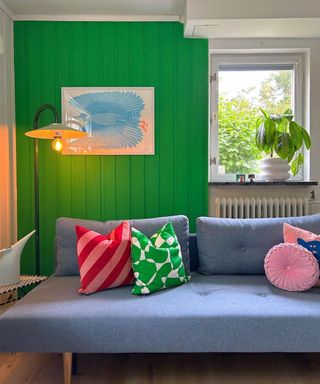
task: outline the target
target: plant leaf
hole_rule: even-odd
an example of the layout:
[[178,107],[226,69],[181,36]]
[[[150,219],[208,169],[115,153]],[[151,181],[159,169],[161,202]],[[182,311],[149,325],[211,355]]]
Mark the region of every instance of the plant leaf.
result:
[[284,117],[282,117],[282,118],[278,125],[279,125],[279,130],[283,132],[287,132],[289,130],[287,129],[289,125],[289,120],[288,120]]
[[272,119],[267,119],[265,122],[265,143],[268,147],[268,148],[272,147],[276,138],[276,125],[275,121],[271,120]]
[[311,145],[311,139],[309,133],[301,126],[295,122],[291,122],[294,124],[295,128],[299,130],[301,133],[302,134],[304,143],[307,149],[310,149]]
[[264,116],[265,118],[269,118],[270,117],[267,111],[262,108],[260,108],[260,110]]
[[290,120],[289,126],[289,130],[292,140],[295,150],[296,151],[302,147],[303,143],[303,136],[302,131],[298,128],[297,127],[295,122],[291,121]]
[[288,121],[292,121],[293,119],[293,113],[291,109],[287,109],[284,113],[283,115]]
[[258,128],[256,131],[256,136],[255,136],[257,148],[262,151],[264,151],[265,143],[265,125],[263,122]]
[[278,134],[278,137],[276,142],[274,148],[279,157],[284,160],[290,158],[292,155],[292,151],[294,151],[294,147],[292,141],[292,140],[289,134],[285,132]]
[[279,122],[280,124],[283,118],[283,116],[278,114],[273,114],[275,115],[270,115],[270,119],[275,121],[275,122],[279,124]]
[[302,153],[300,152],[299,152],[292,162],[291,165],[291,171],[294,176],[298,173],[302,166],[304,162],[304,157]]
[[289,164],[291,162],[295,155],[296,151],[294,148],[294,146],[292,146],[292,148],[290,152],[289,153],[287,159]]
[[307,149],[310,149],[311,145],[311,139],[309,133],[302,127],[300,127],[302,132],[304,142]]
[[272,148],[273,147],[276,136],[276,125],[274,121],[269,118],[265,118],[263,117],[259,120],[258,118],[257,125],[260,121],[261,122],[259,126],[256,131],[256,144],[258,149],[267,153],[270,153]]
[[264,117],[260,116],[256,121],[255,128],[256,126],[256,131],[264,121],[265,119]]

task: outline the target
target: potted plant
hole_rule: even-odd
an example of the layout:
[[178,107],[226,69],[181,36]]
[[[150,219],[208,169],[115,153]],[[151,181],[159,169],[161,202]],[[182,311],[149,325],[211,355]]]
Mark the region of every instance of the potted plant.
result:
[[310,149],[311,143],[310,137],[306,129],[294,121],[294,117],[291,109],[286,110],[283,114],[271,115],[261,108],[262,115],[257,119],[256,126],[256,142],[257,148],[269,156],[262,160],[261,166],[263,179],[267,181],[284,181],[290,177],[289,170],[291,169],[292,174],[296,176],[304,162],[304,157],[301,149],[304,144],[307,149]]

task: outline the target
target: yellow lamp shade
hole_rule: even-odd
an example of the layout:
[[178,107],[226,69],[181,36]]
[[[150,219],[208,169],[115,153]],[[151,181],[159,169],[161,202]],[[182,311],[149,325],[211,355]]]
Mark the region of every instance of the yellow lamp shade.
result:
[[88,135],[88,133],[72,128],[60,123],[53,123],[49,125],[41,128],[40,128],[26,132],[25,135],[29,137],[40,139],[48,139],[63,138],[63,139],[84,137]]

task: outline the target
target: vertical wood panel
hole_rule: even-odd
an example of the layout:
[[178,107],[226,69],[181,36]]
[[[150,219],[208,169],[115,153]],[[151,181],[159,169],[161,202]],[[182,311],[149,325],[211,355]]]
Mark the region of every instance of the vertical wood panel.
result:
[[0,175],[0,248],[11,245],[16,239],[16,187],[15,154],[15,133],[14,110],[14,101],[13,56],[13,22],[7,15],[0,10],[0,77],[0,139],[1,145],[0,162],[1,166]]
[[[133,86],[147,86],[146,82],[145,69],[144,71],[145,41],[144,26],[141,22],[137,25],[131,23],[129,24],[130,44],[129,48],[130,60],[130,79]],[[145,214],[144,204],[145,198],[144,192],[145,192],[144,186],[145,174],[145,156],[133,156],[131,159],[130,196],[131,208],[131,217],[138,218],[143,218]]]
[[[41,143],[39,163],[41,185],[40,204],[42,211],[40,223],[40,234],[41,238],[40,249],[40,254],[44,255],[47,251],[47,244],[50,244],[55,235],[55,230],[54,226],[47,223],[53,223],[58,215],[58,185],[57,172],[58,166],[57,161],[60,155],[51,149],[51,141],[43,140]],[[45,84],[41,90],[41,99],[50,104],[57,105],[58,101],[54,92],[57,82],[56,71],[52,71],[51,75],[46,77],[46,71],[43,71],[42,68],[51,68],[52,63],[58,55],[55,44],[55,32],[53,24],[41,23],[41,38],[40,42],[42,50],[38,57],[40,69],[39,74],[41,84]],[[54,266],[52,258],[42,258],[40,264],[41,272],[47,275],[50,274]],[[48,122],[52,122],[54,118],[53,113],[48,111],[44,115]],[[42,40],[45,36],[45,42]]]
[[[99,78],[101,86],[112,86],[115,84],[116,64],[114,57],[116,51],[114,33],[115,35],[115,23],[110,22],[110,23],[99,23],[100,31],[98,37],[100,40],[100,69]],[[115,156],[101,156],[101,181],[100,190],[101,212],[101,220],[108,220],[116,217],[116,177]]]
[[[52,91],[55,95],[57,100],[56,105],[57,109],[61,111],[61,87],[66,87],[73,83],[71,76],[73,69],[73,49],[72,40],[70,36],[71,32],[71,23],[66,22],[64,23],[56,23],[54,30],[57,36],[69,36],[68,40],[60,38],[55,40],[56,52],[55,65],[55,69],[57,85]],[[72,217],[72,180],[71,176],[72,172],[72,161],[71,156],[59,156],[56,157],[58,161],[57,166],[57,195],[58,217]]]
[[[28,116],[29,118],[27,131],[33,129],[33,117],[36,111],[41,104],[44,85],[41,78],[43,75],[43,57],[40,53],[43,47],[42,23],[33,23],[29,25],[29,37],[27,47],[29,55],[29,76],[27,76],[28,83],[29,105]],[[42,181],[39,186],[39,191],[40,207],[44,201],[44,178],[45,166],[44,161],[45,157],[43,149],[46,147],[46,143],[42,141],[43,142],[39,142],[39,177]],[[31,189],[34,194],[34,170],[33,152],[34,140],[26,138],[31,143],[31,148],[29,161],[31,161],[32,167],[32,173],[30,179],[32,182]],[[32,205],[32,217],[34,217],[34,195],[27,196],[28,200],[26,203]],[[40,215],[40,238],[42,234],[41,231],[47,213],[42,209],[44,216]],[[49,260],[42,258],[41,261],[41,266]],[[44,115],[41,116],[40,124],[44,124]],[[41,250],[43,251],[44,240],[40,245]],[[31,260],[35,257],[31,250]],[[18,190],[18,200],[20,193]],[[30,230],[35,228],[33,223],[33,226]],[[20,156],[19,151],[16,155]]]
[[[100,197],[101,190],[99,186],[101,185],[101,156],[86,156],[86,197],[87,212],[86,217],[89,219],[100,219],[101,215],[101,195]],[[99,24],[91,23],[88,25],[85,43],[86,43],[86,61],[85,59],[86,66],[85,70],[86,78],[85,85],[95,87],[100,85],[100,76],[101,54],[100,45],[101,47]]]
[[7,98],[9,89],[12,85],[8,80],[8,76],[7,72],[10,71],[10,58],[11,46],[7,44],[7,33],[10,33],[8,27],[7,27],[10,22],[6,15],[0,10],[0,141],[2,145],[0,156],[1,169],[0,174],[0,248],[9,246],[13,239],[10,226],[14,224],[11,221],[11,204],[10,191],[11,187],[10,176],[11,167],[10,160],[10,153],[12,150],[10,140],[10,131],[12,127],[9,121],[8,110],[10,102]]
[[173,124],[174,102],[175,89],[174,88],[174,69],[175,65],[174,34],[174,24],[166,23],[160,32],[161,68],[161,86],[159,90],[160,104],[159,112],[161,120],[158,128],[160,131],[159,143],[160,161],[159,177],[160,183],[160,211],[165,215],[169,215],[173,210],[174,169],[173,158],[175,149],[174,142],[174,131],[176,128]]
[[[200,114],[201,130],[200,128],[202,139],[201,145],[202,151],[198,153],[202,159],[202,181],[199,181],[202,187],[201,200],[201,206],[198,208],[206,215],[208,215],[209,201],[208,202],[209,194],[208,184],[209,174],[209,166],[208,168],[209,161],[208,142],[210,125],[209,127],[209,97],[208,95],[209,91],[208,87],[209,71],[208,67],[209,57],[209,52],[207,44],[202,44],[201,49],[203,54],[199,56],[199,61],[196,66],[203,65],[204,61],[206,65],[200,72],[199,94],[201,94],[202,106],[202,113]],[[204,91],[205,88],[206,94]]]
[[[174,191],[174,203],[175,211],[187,214],[188,212],[189,194],[189,188],[186,188],[185,182],[189,177],[189,169],[188,165],[189,161],[189,143],[190,121],[188,118],[189,107],[191,98],[190,97],[190,81],[186,81],[186,73],[189,74],[191,68],[189,58],[190,40],[184,39],[181,43],[177,44],[177,54],[175,70],[175,87],[177,90],[177,94],[174,107],[175,109],[175,114],[174,127],[175,125],[174,158],[175,167],[174,182],[175,186]],[[179,30],[175,32],[178,40]]]
[[[192,64],[191,71],[191,87],[190,110],[190,131],[189,150],[191,154],[196,148],[203,148],[204,136],[208,137],[208,119],[204,119],[208,103],[203,95],[204,79],[206,79],[206,85],[208,80],[208,76],[204,76],[207,71],[207,67],[201,71],[198,71],[199,64],[203,62],[203,47],[200,45],[192,45],[192,49],[190,52],[190,60]],[[208,179],[204,177],[205,163],[207,151],[202,150],[197,156],[190,157],[189,168],[190,175],[189,180],[190,193],[189,196],[189,217],[192,223],[196,218],[203,209],[205,205],[204,200],[207,196],[205,181]],[[192,180],[199,179],[199,182],[195,183]],[[199,196],[203,196],[203,199],[199,199]]]
[[5,48],[11,48],[6,46],[6,31],[7,17],[0,11],[0,141],[2,145],[0,156],[1,167],[0,178],[0,248],[10,246],[10,233],[9,229],[10,223],[10,200],[9,196],[10,190],[10,170],[9,155],[10,151],[9,142],[9,128],[7,118],[7,104],[6,100],[7,88],[10,86],[7,83],[7,67],[6,63],[7,53]]
[[[116,50],[114,57],[115,57],[116,70],[115,83],[116,86],[131,86],[130,71],[130,54],[129,56],[130,44],[129,23],[115,23],[114,43],[114,47]],[[131,176],[131,157],[126,155],[124,156],[116,156],[116,219],[131,218],[131,187],[130,189],[131,184],[130,180]]]
[[[32,179],[33,181],[32,154],[33,143],[22,133],[30,128],[30,105],[29,82],[26,73],[30,74],[29,51],[28,47],[29,37],[29,27],[26,23],[14,24],[15,35],[20,33],[20,44],[15,44],[15,63],[24,63],[24,70],[19,71],[15,71],[15,76],[16,92],[15,92],[17,111],[16,116],[16,127],[17,131],[16,140],[17,162],[17,180],[18,198],[17,202],[18,224],[18,237],[20,238],[34,227]],[[21,261],[21,269],[27,273],[34,272],[34,262],[33,253],[34,239],[30,239],[26,246]]]
[[[87,43],[86,34],[88,30],[88,24],[81,22],[70,24],[71,32],[71,42],[70,53],[73,57],[71,63],[71,83],[75,86],[83,86],[86,82],[86,72],[87,68],[86,64],[87,58]],[[71,185],[72,189],[71,208],[71,217],[86,218],[87,213],[86,198],[87,197],[86,190],[86,156],[71,156]]]
[[[41,143],[40,165],[41,173],[41,245],[43,272],[51,273],[53,263],[53,240],[56,217],[69,216],[102,220],[120,218],[150,217],[182,213],[188,215],[191,221],[191,230],[195,229],[195,217],[207,213],[207,108],[208,98],[207,69],[208,63],[207,42],[203,40],[188,40],[183,38],[183,27],[180,23],[74,22],[15,22],[16,87],[19,91],[16,97],[18,134],[19,232],[26,232],[33,226],[33,175],[32,140],[24,136],[24,132],[31,128],[34,111],[43,103],[52,102],[60,110],[61,96],[61,87],[82,86],[155,86],[155,156],[63,156],[55,154],[48,143]],[[33,263],[33,253],[30,246],[27,261],[22,267],[28,271]],[[42,122],[52,122],[50,114],[43,117]]]
[[160,134],[160,93],[161,87],[159,86],[161,77],[160,78],[161,59],[162,53],[159,48],[160,46],[160,24],[156,23],[145,23],[144,27],[145,33],[146,45],[145,64],[144,69],[146,73],[147,80],[147,84],[154,86],[155,96],[155,156],[146,156],[145,163],[145,184],[144,188],[145,204],[145,217],[155,217],[161,215],[159,206],[160,202],[159,186],[160,182],[159,177],[159,163],[160,157],[159,150],[160,146],[159,142]]

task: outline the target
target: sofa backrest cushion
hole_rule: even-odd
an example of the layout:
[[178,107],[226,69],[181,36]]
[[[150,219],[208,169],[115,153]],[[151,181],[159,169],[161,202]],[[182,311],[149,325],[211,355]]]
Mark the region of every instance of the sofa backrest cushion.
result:
[[[77,258],[76,247],[77,240],[76,235],[75,226],[79,225],[103,234],[109,233],[120,224],[123,220],[112,220],[104,222],[71,218],[59,218],[56,223],[56,237],[55,241],[56,255],[56,265],[55,276],[70,276],[79,275],[79,270]],[[189,273],[190,269],[189,248],[189,222],[186,216],[178,215],[180,216],[172,216],[146,219],[128,220],[130,225],[149,236],[155,233],[160,227],[169,222],[172,223],[180,244],[186,272]]]
[[283,242],[283,223],[287,223],[316,233],[320,233],[320,214],[308,216],[285,218],[249,219],[228,219],[203,217],[197,218],[197,239],[199,258],[199,272],[205,274],[240,274],[260,275],[264,274],[264,259],[270,248],[279,243]]

